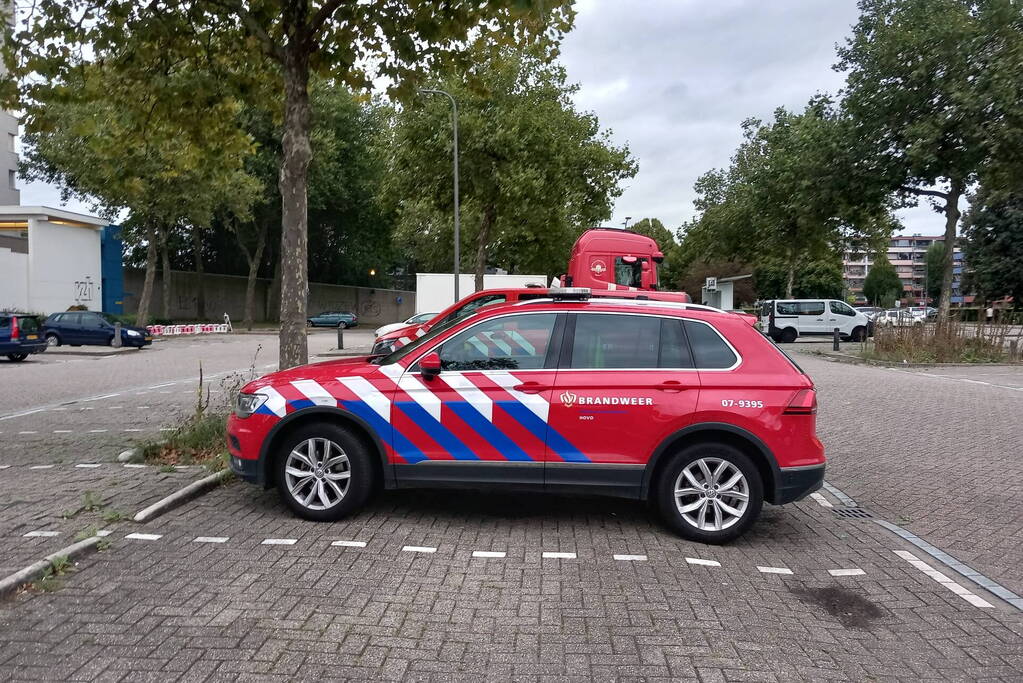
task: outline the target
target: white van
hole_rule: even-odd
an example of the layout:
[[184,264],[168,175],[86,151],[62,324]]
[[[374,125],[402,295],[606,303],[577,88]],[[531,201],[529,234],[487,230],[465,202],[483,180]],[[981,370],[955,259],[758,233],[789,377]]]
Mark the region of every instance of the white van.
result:
[[791,299],[789,300],[769,300],[761,303],[760,326],[775,342],[794,342],[799,336],[831,336],[835,328],[839,329],[840,336],[847,340],[862,341],[873,334],[873,323],[862,313],[854,309],[843,301],[826,299]]

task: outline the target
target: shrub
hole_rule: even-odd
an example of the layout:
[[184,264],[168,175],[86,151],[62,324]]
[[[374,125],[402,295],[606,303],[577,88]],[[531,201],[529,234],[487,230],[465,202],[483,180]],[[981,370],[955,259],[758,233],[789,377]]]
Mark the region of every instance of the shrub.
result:
[[932,324],[895,327],[882,327],[876,330],[872,347],[865,345],[862,354],[865,358],[895,362],[932,363],[965,362],[1004,362],[1010,360],[1006,345],[1011,331],[1008,325],[965,324],[957,321],[950,321],[944,324]]

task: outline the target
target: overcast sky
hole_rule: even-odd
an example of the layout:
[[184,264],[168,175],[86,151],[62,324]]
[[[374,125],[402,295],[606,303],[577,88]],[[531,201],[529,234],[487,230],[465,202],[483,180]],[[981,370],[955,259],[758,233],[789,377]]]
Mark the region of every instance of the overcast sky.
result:
[[[843,77],[830,69],[835,60],[835,45],[843,41],[858,16],[854,0],[579,0],[576,28],[564,41],[562,58],[572,82],[580,84],[577,106],[596,113],[603,127],[611,129],[616,143],[628,144],[639,165],[639,175],[627,182],[625,192],[618,200],[610,224],[620,226],[625,218],[658,217],[672,230],[693,215],[694,180],[708,169],[726,166],[740,139],[740,122],[747,117],[769,118],[778,105],[799,111],[815,92],[835,92],[842,87]],[[900,213],[908,233],[940,234],[944,220],[927,206]],[[58,189],[32,183],[22,187],[22,204],[60,206]],[[67,208],[88,212],[88,207],[72,201]]]

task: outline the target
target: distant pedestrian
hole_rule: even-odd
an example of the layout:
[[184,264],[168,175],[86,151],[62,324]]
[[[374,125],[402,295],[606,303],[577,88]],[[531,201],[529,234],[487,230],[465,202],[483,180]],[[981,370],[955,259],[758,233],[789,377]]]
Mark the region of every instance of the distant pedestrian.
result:
[[992,323],[994,318],[994,310],[993,306],[988,306],[986,310],[986,319],[987,323]]

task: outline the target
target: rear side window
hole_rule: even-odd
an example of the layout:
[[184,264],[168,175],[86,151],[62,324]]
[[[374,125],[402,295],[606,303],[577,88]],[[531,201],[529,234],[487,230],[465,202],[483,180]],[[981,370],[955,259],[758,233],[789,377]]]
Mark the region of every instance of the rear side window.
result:
[[697,369],[723,369],[732,367],[738,359],[735,354],[717,331],[712,328],[709,324],[687,320],[684,324],[692,351],[694,363]]
[[799,302],[797,305],[799,314],[811,316],[814,315],[823,315],[825,310],[824,302]]
[[776,305],[776,311],[778,315],[798,315],[799,311],[798,304],[794,302],[778,302]]

